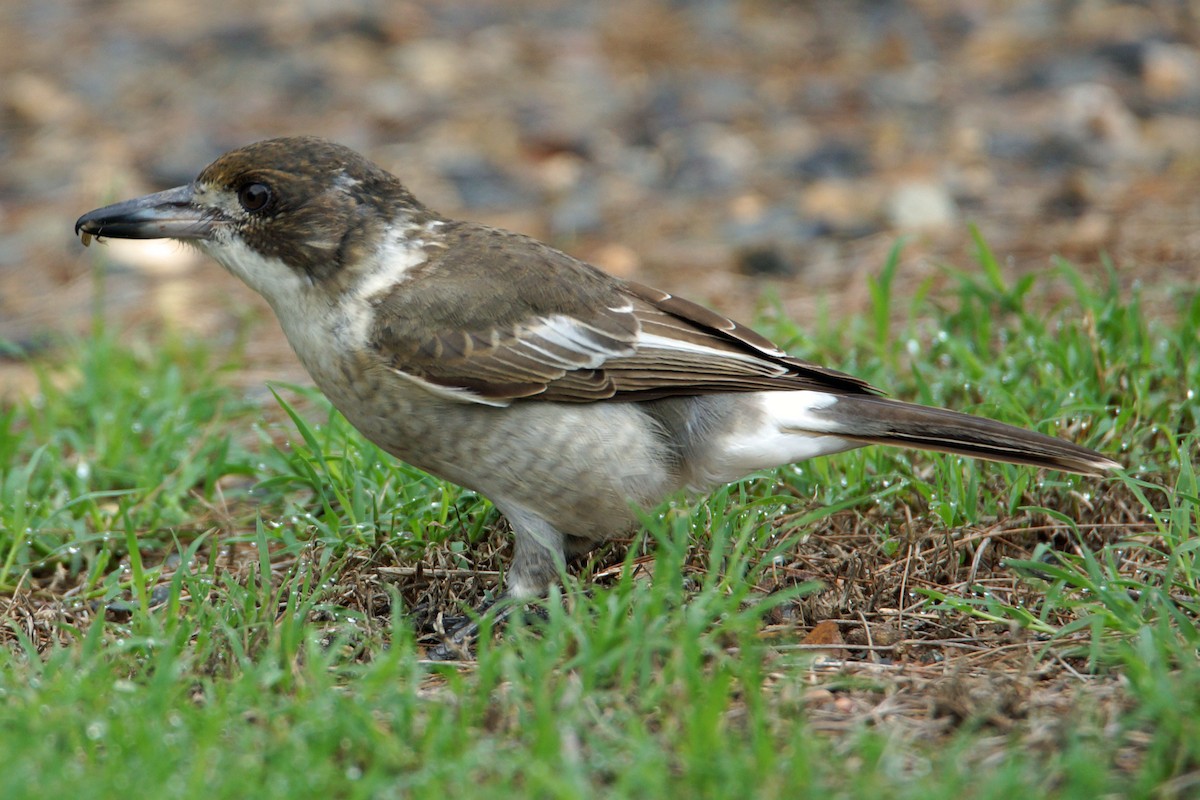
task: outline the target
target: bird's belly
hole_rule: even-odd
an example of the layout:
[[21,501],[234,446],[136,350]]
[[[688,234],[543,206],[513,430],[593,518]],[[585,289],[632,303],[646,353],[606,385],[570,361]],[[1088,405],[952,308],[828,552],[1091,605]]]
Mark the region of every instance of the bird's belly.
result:
[[366,437],[397,458],[437,476],[482,493],[503,510],[508,503],[538,515],[562,533],[598,542],[628,530],[638,522],[635,508],[652,507],[681,487],[681,482],[664,456],[653,421],[633,404],[571,404],[528,401],[501,408],[440,398],[378,368],[348,360],[340,364],[304,364],[318,385],[337,409]]

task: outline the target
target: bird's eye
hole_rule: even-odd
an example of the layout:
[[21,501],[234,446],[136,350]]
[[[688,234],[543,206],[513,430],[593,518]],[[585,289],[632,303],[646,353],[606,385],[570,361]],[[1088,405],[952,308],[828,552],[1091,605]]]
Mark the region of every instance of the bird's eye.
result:
[[239,189],[237,194],[238,200],[243,209],[249,212],[261,211],[269,204],[272,198],[272,190],[265,184],[256,182],[247,184]]

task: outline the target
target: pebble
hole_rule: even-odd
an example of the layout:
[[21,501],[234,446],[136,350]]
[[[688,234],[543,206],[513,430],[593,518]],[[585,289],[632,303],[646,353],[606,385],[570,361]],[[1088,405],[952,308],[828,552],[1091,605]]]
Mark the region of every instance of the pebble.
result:
[[550,211],[550,233],[555,239],[572,238],[580,235],[600,232],[604,227],[604,217],[600,207],[599,196],[594,180],[586,179],[575,183],[565,195],[553,202]]
[[806,187],[799,195],[798,210],[803,217],[825,226],[828,231],[841,235],[860,235],[873,232],[876,228],[883,200],[882,189],[873,181],[821,180]]
[[474,210],[483,209],[505,209],[527,205],[532,201],[531,193],[514,177],[496,164],[480,156],[465,155],[442,164],[441,171],[457,192],[462,208]]
[[801,271],[797,262],[785,256],[783,252],[777,247],[768,245],[739,249],[736,254],[736,267],[739,272],[746,275],[761,277],[793,277]]
[[927,231],[947,227],[957,222],[958,214],[956,204],[943,184],[930,181],[912,181],[897,186],[888,197],[887,212],[890,223],[895,229],[903,231]]
[[806,180],[814,180],[862,177],[871,171],[870,158],[862,146],[839,140],[824,141],[811,153],[801,158],[795,163],[793,170],[796,175]]
[[1163,42],[1153,42],[1146,47],[1142,69],[1143,80],[1150,96],[1159,101],[1172,101],[1184,99],[1195,99],[1200,92],[1200,56],[1194,48],[1187,45]]
[[1112,87],[1098,83],[1083,83],[1066,88],[1062,94],[1060,125],[1057,130],[1070,141],[1084,147],[1091,155],[1093,163],[1102,163],[1111,159],[1138,160],[1144,155],[1139,122]]

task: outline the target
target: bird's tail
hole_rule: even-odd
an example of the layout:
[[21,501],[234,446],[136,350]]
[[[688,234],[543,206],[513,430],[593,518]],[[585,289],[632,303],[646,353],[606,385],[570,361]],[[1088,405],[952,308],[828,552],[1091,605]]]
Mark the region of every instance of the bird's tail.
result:
[[869,395],[839,395],[821,408],[808,408],[809,419],[816,417],[824,423],[821,431],[855,443],[888,445],[938,451],[997,461],[1023,464],[1081,474],[1095,475],[1120,467],[1118,463],[1090,449],[1056,438],[991,420],[944,409],[928,407]]

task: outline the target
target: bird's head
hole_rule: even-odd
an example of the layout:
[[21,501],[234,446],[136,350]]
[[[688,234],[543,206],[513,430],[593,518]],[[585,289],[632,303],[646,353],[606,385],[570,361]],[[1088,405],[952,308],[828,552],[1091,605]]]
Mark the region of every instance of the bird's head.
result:
[[314,137],[268,139],[227,153],[203,169],[190,184],[97,209],[79,218],[74,229],[88,242],[90,236],[135,239],[171,238],[195,244],[269,299],[283,287],[298,280],[317,287],[353,280],[352,273],[397,230],[414,229],[437,217],[425,209],[393,175],[346,147]]

